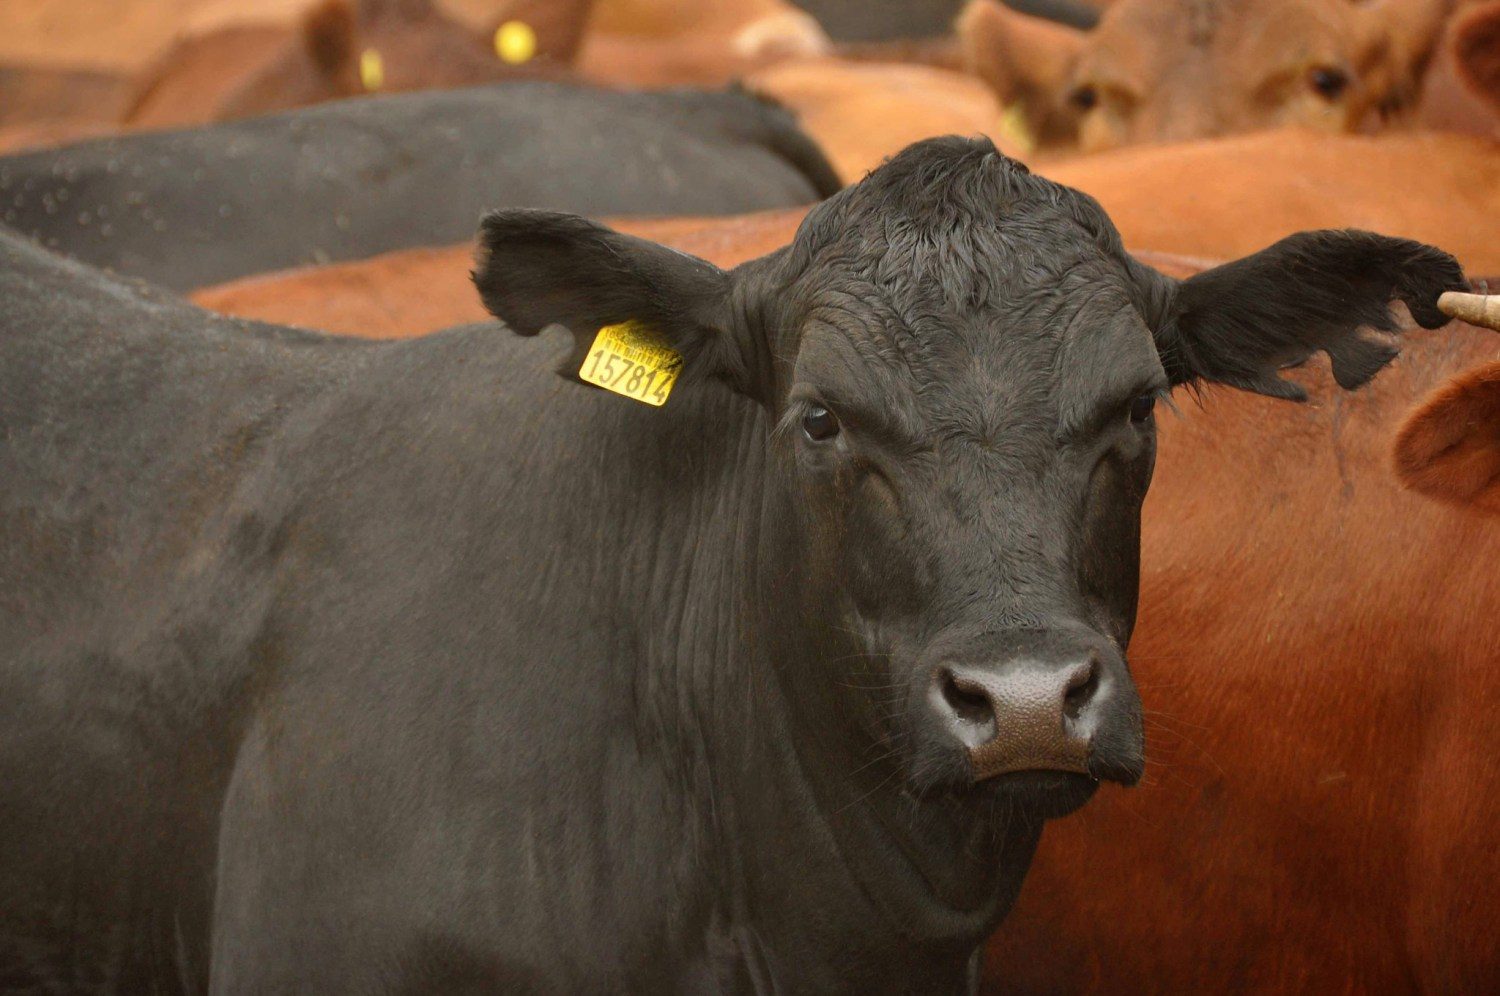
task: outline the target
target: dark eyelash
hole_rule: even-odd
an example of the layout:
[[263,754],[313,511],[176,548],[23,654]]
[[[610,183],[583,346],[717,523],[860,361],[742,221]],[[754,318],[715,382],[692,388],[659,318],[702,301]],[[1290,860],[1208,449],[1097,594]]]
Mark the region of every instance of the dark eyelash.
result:
[[771,433],[773,438],[779,437],[796,429],[800,424],[803,418],[816,403],[807,399],[796,399],[789,403],[786,411]]

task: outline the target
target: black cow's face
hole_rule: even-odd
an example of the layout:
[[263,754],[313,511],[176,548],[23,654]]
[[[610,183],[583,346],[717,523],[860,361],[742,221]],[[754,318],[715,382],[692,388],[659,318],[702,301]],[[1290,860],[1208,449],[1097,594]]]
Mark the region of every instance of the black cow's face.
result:
[[1082,802],[1101,778],[1134,783],[1144,765],[1140,707],[1124,659],[1137,599],[1140,510],[1155,459],[1154,402],[1173,385],[1201,377],[1291,399],[1300,392],[1275,371],[1325,349],[1343,386],[1361,384],[1394,355],[1388,301],[1400,296],[1425,325],[1441,324],[1436,295],[1463,282],[1451,257],[1418,244],[1360,233],[1308,233],[1179,284],[1131,260],[1097,203],[1030,174],[985,143],[944,138],[919,144],[812,212],[790,247],[727,274],[703,262],[564,216],[512,211],[488,219],[477,281],[492,311],[525,334],[557,321],[576,332],[582,353],[601,325],[635,318],[655,326],[684,354],[689,374],[717,376],[762,403],[775,418],[768,489],[785,528],[771,565],[809,653],[783,674],[795,710],[845,751],[852,770],[874,758],[897,769],[914,793],[1003,791],[1051,815]]
[[791,249],[748,289],[764,328],[783,330],[776,347],[777,476],[800,532],[794,549],[807,625],[837,634],[827,654],[841,659],[834,702],[808,687],[796,694],[854,725],[852,742],[877,742],[901,758],[910,783],[922,790],[992,781],[1081,797],[1099,777],[1135,782],[1143,764],[1140,706],[1123,659],[1136,604],[1140,510],[1154,460],[1154,402],[1170,385],[1142,313],[1144,296],[1124,258],[1088,226],[1108,224],[1083,202],[1061,204],[1025,189],[1042,183],[1017,172],[1015,188],[923,189],[920,185],[854,190],[812,215]]

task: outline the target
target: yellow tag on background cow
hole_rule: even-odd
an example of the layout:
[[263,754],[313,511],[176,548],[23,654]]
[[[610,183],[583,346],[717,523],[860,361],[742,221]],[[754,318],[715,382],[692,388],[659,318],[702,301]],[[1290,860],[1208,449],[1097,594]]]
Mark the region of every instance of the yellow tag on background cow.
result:
[[580,368],[579,377],[584,381],[647,404],[657,406],[664,405],[682,369],[682,358],[660,335],[639,322],[631,321],[601,328]]
[[512,20],[501,24],[494,34],[494,45],[497,56],[507,64],[518,65],[528,62],[535,56],[537,49],[537,37],[534,30],[525,22]]
[[1031,130],[1021,105],[1018,101],[1004,108],[1000,124],[999,135],[1003,143],[1011,145],[1018,154],[1029,155],[1036,151],[1037,141]]
[[359,73],[362,85],[367,91],[374,92],[380,90],[384,85],[385,76],[383,59],[380,53],[373,49],[366,49],[361,53],[359,61]]

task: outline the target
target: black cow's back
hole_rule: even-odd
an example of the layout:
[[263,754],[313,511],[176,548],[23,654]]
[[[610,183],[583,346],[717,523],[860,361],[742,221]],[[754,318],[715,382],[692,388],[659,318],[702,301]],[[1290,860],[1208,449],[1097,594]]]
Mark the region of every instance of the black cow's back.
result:
[[[701,867],[708,839],[668,751],[608,758],[635,707],[633,622],[612,608],[613,574],[647,570],[665,549],[693,543],[724,550],[740,519],[722,513],[691,533],[675,522],[702,503],[722,512],[747,491],[737,470],[765,430],[752,403],[713,383],[655,410],[555,376],[563,336],[515,337],[492,322],[403,341],[364,342],[221,318],[62,259],[0,229],[0,525],[0,990],[189,992],[239,980],[298,977],[301,992],[367,988],[368,976],[409,981],[408,991],[579,991],[603,988],[667,991],[711,915],[699,886],[678,888],[672,869]],[[579,848],[596,850],[609,875],[575,867]],[[713,629],[680,641],[706,661]],[[633,911],[673,908],[670,925]],[[590,815],[605,800],[618,826]],[[575,879],[567,895],[555,894],[555,875]]]
[[455,243],[471,236],[484,209],[505,206],[543,207],[592,214],[729,214],[808,203],[836,190],[839,183],[822,155],[785,112],[740,92],[625,93],[565,84],[518,82],[471,89],[354,99],[258,119],[183,131],[125,136],[0,158],[0,220],[85,262],[181,290],[295,265],[361,258],[398,248]]
[[0,986],[1,991],[165,992],[202,989],[218,806],[233,757],[233,738],[259,662],[274,650],[259,635],[276,592],[267,551],[283,541],[260,526],[265,470],[275,468],[268,448],[285,419],[349,375],[372,345],[217,318],[160,292],[116,282],[0,231],[0,585]]

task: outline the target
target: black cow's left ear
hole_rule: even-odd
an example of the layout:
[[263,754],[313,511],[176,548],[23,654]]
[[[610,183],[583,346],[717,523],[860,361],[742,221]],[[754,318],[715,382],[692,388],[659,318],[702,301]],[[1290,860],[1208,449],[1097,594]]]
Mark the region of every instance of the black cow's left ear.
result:
[[1279,398],[1301,401],[1307,397],[1302,386],[1278,376],[1278,370],[1301,364],[1318,351],[1328,352],[1337,384],[1348,390],[1364,384],[1399,353],[1392,334],[1399,328],[1389,306],[1395,299],[1404,302],[1419,325],[1433,329],[1447,322],[1436,306],[1441,292],[1468,287],[1455,258],[1426,244],[1354,230],[1306,232],[1293,235],[1251,256],[1206,271],[1173,286],[1157,298],[1156,341],[1163,364],[1173,384],[1208,380]]
[[749,394],[762,365],[761,350],[751,341],[749,331],[733,324],[729,304],[732,276],[707,261],[569,214],[525,209],[492,212],[482,221],[474,280],[486,308],[518,334],[529,337],[554,324],[566,327],[575,338],[575,347],[558,372],[573,380],[601,327],[635,321],[650,329],[683,358],[682,380],[717,376]]

